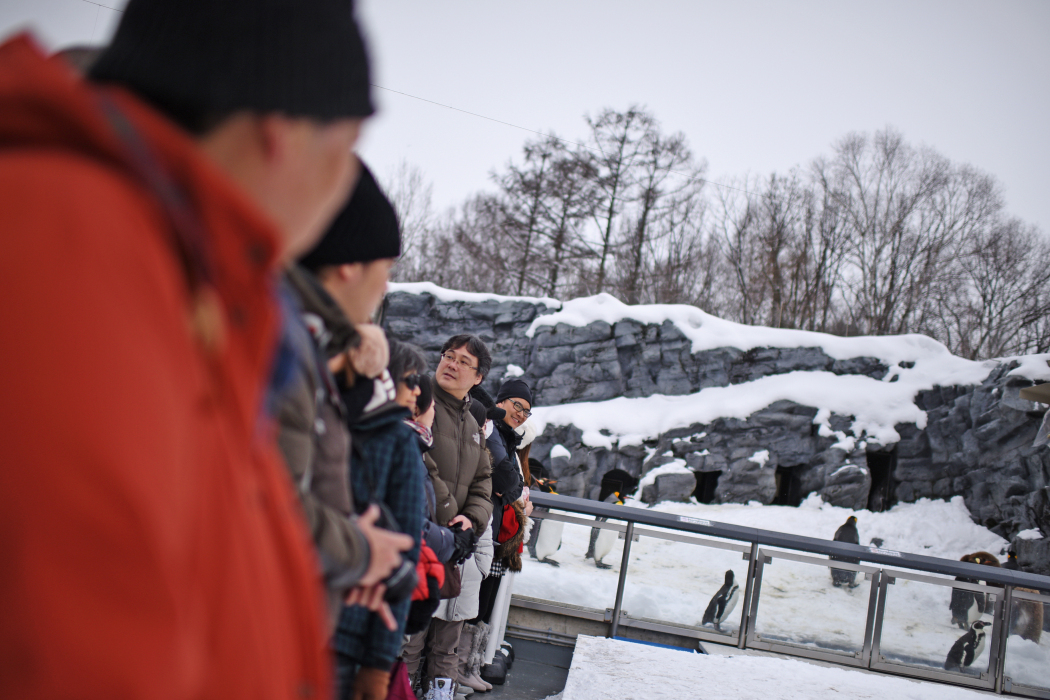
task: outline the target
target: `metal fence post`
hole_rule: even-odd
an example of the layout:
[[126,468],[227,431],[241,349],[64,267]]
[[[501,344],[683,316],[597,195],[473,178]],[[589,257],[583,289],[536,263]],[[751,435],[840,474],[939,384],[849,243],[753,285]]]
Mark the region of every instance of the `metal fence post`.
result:
[[745,648],[746,636],[750,623],[750,616],[751,600],[754,589],[754,577],[759,549],[759,544],[756,542],[752,542],[745,585],[744,598],[742,602],[742,613],[740,627],[738,631],[738,639],[737,646],[741,649]]
[[880,570],[871,575],[871,587],[869,597],[864,643],[863,642],[862,655],[863,667],[870,668],[875,625],[879,595],[881,584],[882,570]]
[[1007,640],[1010,633],[1010,628],[1011,609],[1013,604],[1012,595],[1013,588],[1007,585],[1004,589],[1004,596],[997,596],[997,613],[995,622],[999,627],[999,636],[997,649],[989,651],[996,654],[992,670],[995,675],[995,692],[1002,695],[1005,676],[1005,659],[1007,651]]
[[609,637],[614,639],[618,631],[620,615],[632,541],[633,540],[634,522],[629,520],[626,529],[623,550],[616,594],[613,611]]

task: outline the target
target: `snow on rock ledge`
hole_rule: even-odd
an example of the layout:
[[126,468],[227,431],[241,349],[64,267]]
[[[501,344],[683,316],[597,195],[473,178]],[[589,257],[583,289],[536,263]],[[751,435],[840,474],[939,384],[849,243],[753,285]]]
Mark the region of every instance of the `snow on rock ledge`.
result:
[[[1036,527],[1050,533],[1050,448],[1031,447],[1043,406],[1019,398],[1020,388],[1050,379],[1049,354],[974,363],[951,355],[943,345],[921,335],[845,338],[818,333],[740,325],[683,305],[626,305],[606,294],[562,303],[553,299],[465,293],[422,283],[390,285],[382,323],[394,337],[414,342],[435,355],[453,333],[475,333],[493,349],[493,367],[484,384],[493,393],[505,377],[520,376],[533,388],[538,436],[531,455],[547,462],[554,444],[562,444],[572,457],[558,456],[559,493],[593,498],[606,471],[619,467],[639,477],[679,459],[696,475],[717,473],[716,502],[770,502],[787,478],[801,494],[819,493],[829,502],[848,507],[867,507],[883,471],[893,479],[887,503],[962,495],[975,519],[1005,537]],[[1050,559],[1049,539],[1029,541],[1037,558]],[[765,465],[748,459],[761,450],[769,451]]]

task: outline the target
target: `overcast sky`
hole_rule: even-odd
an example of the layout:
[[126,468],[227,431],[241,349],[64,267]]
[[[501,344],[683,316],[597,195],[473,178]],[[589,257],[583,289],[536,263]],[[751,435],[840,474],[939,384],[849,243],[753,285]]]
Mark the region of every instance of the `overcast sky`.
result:
[[[1050,233],[1050,3],[1046,0],[1018,1],[724,2],[626,2],[598,0],[528,2],[359,0],[359,14],[374,57],[374,79],[380,112],[369,124],[360,150],[382,179],[402,160],[419,167],[434,186],[435,204],[441,209],[488,185],[488,173],[519,153],[528,132],[389,91],[394,90],[523,127],[581,141],[586,136],[583,114],[638,103],[649,107],[668,131],[684,131],[695,154],[707,160],[711,179],[785,172],[831,150],[831,144],[850,131],[873,131],[892,124],[913,144],[927,144],[955,161],[971,163],[1000,180],[1010,212]],[[4,36],[29,23],[52,48],[75,42],[105,41],[121,14],[84,0],[1,0],[0,29]],[[103,4],[122,8],[123,0],[99,0]]]

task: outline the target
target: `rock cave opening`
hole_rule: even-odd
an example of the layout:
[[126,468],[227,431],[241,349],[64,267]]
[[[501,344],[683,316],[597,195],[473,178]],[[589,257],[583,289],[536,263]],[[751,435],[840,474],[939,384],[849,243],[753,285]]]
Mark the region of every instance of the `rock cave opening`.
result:
[[699,471],[695,473],[697,484],[693,494],[698,502],[708,504],[715,503],[715,492],[718,484],[718,480],[722,473],[721,471]]
[[896,503],[896,482],[892,475],[897,463],[897,456],[896,447],[888,451],[870,451],[866,453],[867,464],[871,480],[867,506],[870,512],[880,512],[888,510]]
[[796,507],[800,505],[805,495],[802,489],[802,483],[799,472],[801,468],[797,466],[778,466],[775,473],[776,487],[776,495],[771,504]]

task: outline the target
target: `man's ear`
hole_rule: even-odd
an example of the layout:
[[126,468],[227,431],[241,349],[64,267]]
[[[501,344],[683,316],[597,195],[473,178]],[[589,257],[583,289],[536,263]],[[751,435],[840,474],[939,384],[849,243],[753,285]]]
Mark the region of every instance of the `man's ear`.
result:
[[344,282],[357,282],[363,273],[364,263],[347,263],[336,266],[336,273],[339,279]]
[[262,115],[253,115],[256,133],[259,147],[267,162],[273,162],[282,158],[287,150],[287,142],[291,135],[289,121],[280,114],[264,114]]
[[476,379],[474,383],[475,386],[479,384],[483,381],[484,377],[479,374]]

